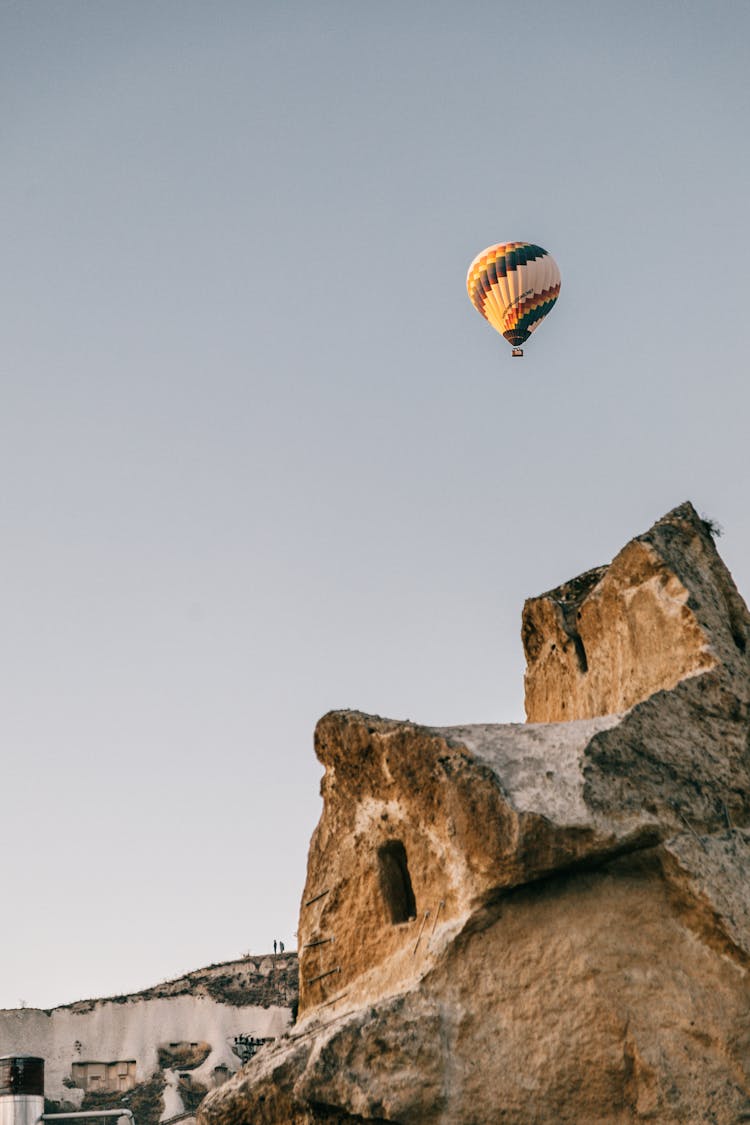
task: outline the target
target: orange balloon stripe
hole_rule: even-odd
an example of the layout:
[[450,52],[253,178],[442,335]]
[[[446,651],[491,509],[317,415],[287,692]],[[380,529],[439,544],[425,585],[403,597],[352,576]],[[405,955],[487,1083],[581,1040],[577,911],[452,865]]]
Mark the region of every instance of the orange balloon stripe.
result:
[[546,290],[531,296],[511,311],[511,316],[508,323],[508,327],[514,326],[529,313],[548,302],[555,301],[559,294],[560,288],[560,284],[559,283]]

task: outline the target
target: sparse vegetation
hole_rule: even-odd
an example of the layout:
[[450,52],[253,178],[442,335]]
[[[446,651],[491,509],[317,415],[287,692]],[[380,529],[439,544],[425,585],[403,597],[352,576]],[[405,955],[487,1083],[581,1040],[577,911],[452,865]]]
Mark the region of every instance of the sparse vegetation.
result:
[[[131,1110],[138,1125],[158,1125],[164,1108],[163,1095],[165,1080],[162,1074],[157,1072],[148,1080],[135,1086],[128,1091],[121,1093],[106,1091],[87,1091],[81,1104],[81,1111],[92,1109],[126,1108]],[[101,1125],[99,1121],[95,1118],[91,1120],[90,1125]],[[82,1125],[89,1125],[84,1120]]]
[[163,1092],[165,1081],[163,1075],[156,1073],[146,1082],[136,1086],[130,1091],[123,1095],[122,1101],[132,1110],[136,1121],[140,1125],[157,1125],[164,1109]]
[[70,1112],[77,1110],[74,1103],[63,1100],[58,1100],[50,1099],[45,1097],[44,1102],[44,1114],[52,1114]]
[[265,1008],[273,1005],[288,1006],[298,997],[298,965],[296,954],[285,953],[272,957],[272,969],[266,973],[235,970],[206,977],[202,982],[206,992],[215,1000],[234,1006],[259,1006]]
[[178,1084],[178,1091],[183,1102],[185,1109],[194,1113],[201,1102],[208,1092],[208,1088],[203,1084],[187,1077],[180,1077]]
[[241,961],[220,962],[167,981],[138,993],[77,1001],[59,1008],[81,1014],[91,1011],[105,1004],[124,1004],[136,1001],[185,995],[209,995],[215,1000],[235,1006],[288,1006],[298,994],[298,966],[296,953],[288,951],[283,954],[273,955],[273,970],[269,973],[260,972],[260,964],[272,958],[272,954],[254,955],[244,954]]
[[183,1042],[158,1047],[158,1060],[160,1068],[164,1069],[168,1068],[172,1069],[191,1070],[201,1065],[208,1057],[211,1051],[211,1044],[202,1041],[198,1043]]
[[719,523],[702,513],[701,516],[701,521],[706,532],[714,539],[718,538],[723,534],[723,529]]

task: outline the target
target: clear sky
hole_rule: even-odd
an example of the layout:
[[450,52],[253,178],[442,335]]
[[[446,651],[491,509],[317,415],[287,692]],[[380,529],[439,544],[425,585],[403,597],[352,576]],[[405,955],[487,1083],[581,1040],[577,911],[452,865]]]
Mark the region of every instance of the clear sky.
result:
[[[432,724],[523,720],[520,616],[523,600],[613,556],[626,540],[685,498],[725,527],[719,546],[745,596],[750,590],[748,459],[749,7],[744,0],[461,2],[186,0],[0,0],[1,281],[0,410],[0,704],[3,900],[0,1006],[44,1005],[135,989],[201,965],[293,942],[309,838],[320,811],[313,725],[327,709],[349,707]],[[559,303],[519,360],[473,309],[464,291],[467,264],[489,242],[536,241],[554,254],[564,279]]]

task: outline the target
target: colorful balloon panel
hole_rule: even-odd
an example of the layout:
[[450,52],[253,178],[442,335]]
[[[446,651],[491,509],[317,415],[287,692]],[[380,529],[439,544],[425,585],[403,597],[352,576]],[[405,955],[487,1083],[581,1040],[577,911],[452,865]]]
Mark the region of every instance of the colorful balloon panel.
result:
[[561,277],[556,263],[549,253],[537,245],[524,242],[498,243],[482,251],[470,265],[467,277],[467,291],[474,306],[505,339],[515,347],[525,342],[555,304],[560,291]]

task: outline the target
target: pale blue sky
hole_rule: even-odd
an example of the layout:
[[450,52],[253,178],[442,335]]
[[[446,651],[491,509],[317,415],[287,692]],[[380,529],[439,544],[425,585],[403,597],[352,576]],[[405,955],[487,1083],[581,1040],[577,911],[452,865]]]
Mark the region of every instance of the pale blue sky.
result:
[[[140,987],[206,963],[292,941],[309,837],[320,811],[313,724],[330,707],[352,707],[433,724],[522,720],[522,600],[612,556],[627,539],[685,498],[725,526],[720,548],[744,594],[750,590],[747,427],[748,391],[749,8],[745,2],[396,3],[0,1],[1,282],[0,517],[3,533],[0,648],[4,889],[7,917],[0,973],[0,1005],[56,1003]],[[464,290],[467,264],[487,243],[513,239],[536,241],[556,256],[564,279],[560,301],[519,362],[471,306]]]

